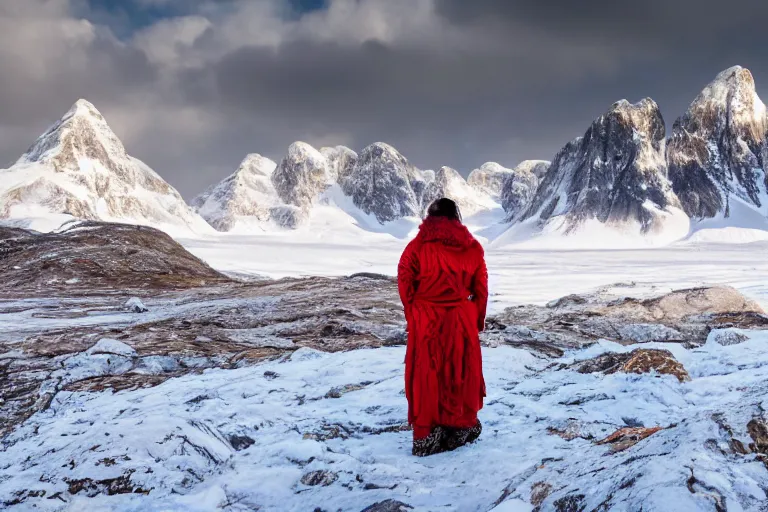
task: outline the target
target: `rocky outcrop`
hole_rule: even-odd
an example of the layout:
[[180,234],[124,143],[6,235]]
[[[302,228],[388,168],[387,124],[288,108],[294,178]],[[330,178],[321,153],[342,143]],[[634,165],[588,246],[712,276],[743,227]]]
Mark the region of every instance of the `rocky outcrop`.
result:
[[358,157],[357,153],[345,146],[336,146],[334,147],[324,147],[320,149],[320,153],[325,157],[328,163],[329,176],[331,180],[337,183],[342,184],[352,172],[357,161]]
[[672,375],[682,382],[690,380],[688,373],[682,364],[675,359],[672,353],[667,350],[649,349],[637,349],[628,353],[607,353],[589,360],[580,362],[575,365],[579,373],[602,373],[606,375],[616,373],[627,373],[644,374],[653,372],[662,375]]
[[38,289],[47,293],[85,291],[92,291],[107,288],[111,289],[186,288],[220,283],[230,281],[190,253],[165,233],[149,227],[107,223],[87,222],[75,224],[57,233],[16,233],[0,240],[0,273],[6,286],[31,293]]
[[626,297],[624,287],[618,286],[615,291],[606,290],[594,294],[566,296],[545,306],[520,306],[506,309],[503,313],[488,319],[486,332],[482,337],[488,344],[505,343],[530,348],[550,357],[559,357],[564,349],[582,347],[603,339],[627,345],[654,342],[676,343],[690,348],[704,345],[715,331],[733,328],[749,328],[768,329],[768,317],[760,306],[731,287],[719,286],[674,291],[663,296],[640,299]]
[[729,218],[733,201],[739,201],[759,210],[765,215],[768,210],[768,198],[765,191],[768,186],[768,147],[766,143],[767,120],[765,106],[756,93],[754,80],[749,70],[736,66],[723,71],[699,95],[692,103],[687,112],[674,123],[667,151],[670,180],[685,212],[694,219],[710,218],[719,215]]
[[193,201],[192,205],[202,217],[218,231],[230,231],[241,221],[247,222],[251,221],[266,222],[272,218],[271,209],[279,204],[279,199],[271,180],[271,176],[276,167],[275,162],[258,154],[249,154],[234,173]]
[[445,197],[454,200],[459,207],[462,214],[466,216],[474,214],[483,209],[489,209],[495,206],[494,201],[487,195],[470,186],[464,178],[455,170],[449,167],[443,167],[435,173],[435,178],[428,183],[424,197],[423,202],[425,209],[435,200]]
[[342,184],[343,192],[352,198],[354,204],[364,212],[375,216],[378,221],[382,223],[409,216],[420,216],[422,212],[422,204],[426,187],[426,182],[417,170],[393,147],[383,143],[373,143],[361,152],[352,172]]
[[537,191],[539,183],[539,177],[531,171],[529,167],[520,165],[507,175],[500,194],[500,202],[509,219],[513,220],[529,208]]
[[164,228],[177,228],[205,233],[210,229],[204,221],[190,209],[178,192],[142,162],[128,155],[122,143],[110,128],[101,113],[90,103],[80,99],[60,120],[48,129],[10,169],[0,171],[0,218],[16,219],[46,215],[69,215],[78,219],[114,221],[144,224]]
[[307,211],[328,186],[330,181],[328,163],[323,155],[308,144],[301,142],[295,142],[289,148],[288,153],[277,166],[271,177],[272,182],[279,198],[286,204],[295,206]]
[[500,198],[506,178],[512,173],[511,169],[506,168],[495,162],[488,162],[481,165],[479,169],[474,169],[469,175],[467,179],[468,184],[478,191],[487,195],[497,200]]
[[536,219],[541,225],[558,219],[565,234],[576,230],[584,221],[595,219],[602,223],[617,225],[638,224],[640,233],[647,233],[661,228],[663,214],[679,204],[666,177],[666,166],[664,157],[665,139],[664,121],[656,103],[649,99],[645,99],[636,104],[631,104],[624,100],[615,103],[606,114],[595,120],[583,137],[578,138],[568,144],[558,153],[544,177],[530,206],[520,219]]

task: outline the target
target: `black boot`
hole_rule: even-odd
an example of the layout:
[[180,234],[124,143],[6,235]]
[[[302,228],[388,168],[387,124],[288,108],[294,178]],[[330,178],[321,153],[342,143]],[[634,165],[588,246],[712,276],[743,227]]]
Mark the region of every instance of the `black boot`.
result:
[[444,447],[444,443],[446,432],[443,427],[438,426],[433,428],[430,434],[425,438],[413,440],[412,454],[419,457],[423,457],[436,454],[445,451]]

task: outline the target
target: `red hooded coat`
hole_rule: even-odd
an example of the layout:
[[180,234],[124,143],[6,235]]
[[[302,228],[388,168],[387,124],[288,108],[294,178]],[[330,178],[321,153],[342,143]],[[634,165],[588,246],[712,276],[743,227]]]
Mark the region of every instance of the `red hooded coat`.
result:
[[406,355],[405,390],[409,405],[408,420],[414,428],[414,438],[419,439],[428,436],[435,425],[467,429],[477,424],[477,412],[481,409],[485,392],[479,336],[484,327],[488,294],[487,271],[482,247],[460,222],[441,217],[429,217],[424,221],[416,238],[406,248],[398,265],[398,286],[408,326],[408,342]]

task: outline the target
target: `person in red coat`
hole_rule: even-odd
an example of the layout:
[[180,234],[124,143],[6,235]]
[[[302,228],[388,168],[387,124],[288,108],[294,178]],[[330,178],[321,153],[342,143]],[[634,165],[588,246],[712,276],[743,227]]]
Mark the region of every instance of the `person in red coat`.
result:
[[415,239],[410,242],[401,256],[398,267],[398,286],[407,322],[408,336],[405,366],[405,390],[408,403],[408,420],[413,428],[413,455],[422,456],[452,450],[477,439],[483,429],[476,415],[482,407],[485,390],[479,334],[484,328],[488,294],[488,279],[483,249],[461,222],[460,212],[454,201],[444,198],[432,203]]

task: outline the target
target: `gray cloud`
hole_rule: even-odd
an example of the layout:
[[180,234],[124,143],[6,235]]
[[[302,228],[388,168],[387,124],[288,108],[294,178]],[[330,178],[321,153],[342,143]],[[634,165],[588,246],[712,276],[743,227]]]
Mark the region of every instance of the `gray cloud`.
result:
[[[465,173],[489,159],[511,166],[526,158],[550,158],[569,140],[578,135],[615,100],[654,97],[662,108],[668,127],[716,72],[738,63],[753,70],[759,87],[768,85],[768,67],[758,25],[768,12],[768,5],[740,0],[729,3],[727,17],[713,0],[626,2],[436,0],[433,11],[430,0],[333,0],[326,9],[302,16],[289,13],[287,0],[232,1],[201,1],[196,11],[186,8],[179,14],[196,16],[159,21],[128,38],[116,39],[106,18],[90,13],[81,3],[67,9],[25,14],[21,22],[0,10],[0,28],[18,31],[0,33],[0,64],[0,163],[14,160],[48,124],[61,115],[78,96],[87,97],[100,108],[133,155],[145,160],[189,198],[232,171],[247,152],[260,152],[278,160],[294,139],[319,144],[347,144],[356,149],[378,140],[390,142],[421,168],[456,167]],[[47,22],[49,30],[44,42],[23,35]]]

